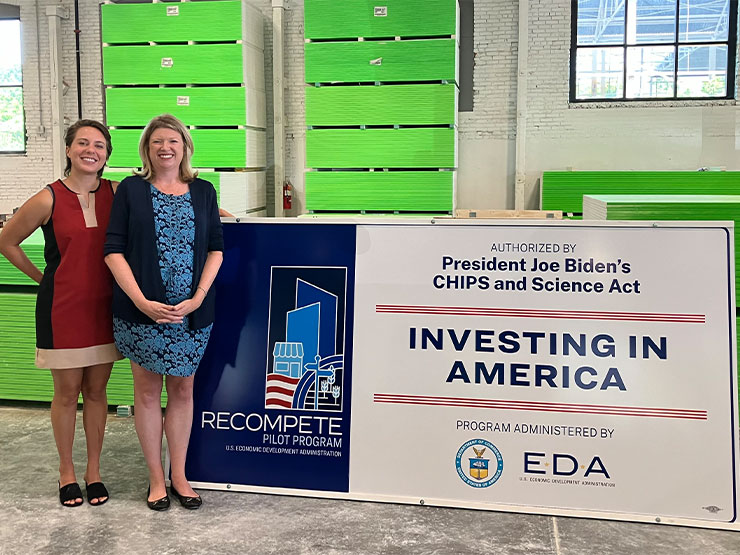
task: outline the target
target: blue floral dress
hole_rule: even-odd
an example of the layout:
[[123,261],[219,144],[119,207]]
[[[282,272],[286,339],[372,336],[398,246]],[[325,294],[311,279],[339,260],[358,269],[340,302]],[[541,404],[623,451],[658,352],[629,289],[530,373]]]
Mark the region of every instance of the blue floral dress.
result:
[[[198,367],[211,333],[212,324],[202,329],[190,330],[187,315],[181,324],[138,324],[114,317],[114,338],[119,351],[126,357],[148,370],[158,374],[187,377],[192,375]],[[191,296],[193,273],[193,249],[195,229],[195,222],[190,192],[179,196],[164,194],[151,185],[151,190],[157,240],[159,266],[169,305],[175,305]]]

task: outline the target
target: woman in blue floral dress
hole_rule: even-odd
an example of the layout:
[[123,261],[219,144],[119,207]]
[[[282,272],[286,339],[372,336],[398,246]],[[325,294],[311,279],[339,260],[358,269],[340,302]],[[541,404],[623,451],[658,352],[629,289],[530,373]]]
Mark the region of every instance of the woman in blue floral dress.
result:
[[[105,244],[106,261],[116,280],[113,299],[114,335],[117,348],[131,360],[134,383],[135,421],[138,435],[149,470],[148,507],[154,510],[166,510],[170,505],[161,458],[163,431],[167,436],[171,467],[171,493],[187,509],[198,509],[203,501],[192,489],[185,475],[185,462],[192,421],[194,375],[209,339],[214,315],[214,296],[209,292],[222,261],[223,239],[215,191],[211,183],[197,178],[190,165],[194,145],[187,130],[174,116],[164,115],[153,119],[142,134],[139,149],[142,160],[142,172],[121,181],[114,201]],[[163,376],[166,381],[168,400],[163,420],[160,404]]]

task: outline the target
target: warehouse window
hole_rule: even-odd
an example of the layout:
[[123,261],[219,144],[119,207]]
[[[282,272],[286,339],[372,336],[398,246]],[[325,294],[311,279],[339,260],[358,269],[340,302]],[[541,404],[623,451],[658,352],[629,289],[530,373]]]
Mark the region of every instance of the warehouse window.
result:
[[19,7],[0,4],[0,50],[3,54],[0,58],[0,153],[20,153],[25,151],[25,132],[23,102],[21,61],[21,28]]
[[570,98],[572,102],[584,101],[734,98],[738,0],[572,0],[572,36],[570,80]]

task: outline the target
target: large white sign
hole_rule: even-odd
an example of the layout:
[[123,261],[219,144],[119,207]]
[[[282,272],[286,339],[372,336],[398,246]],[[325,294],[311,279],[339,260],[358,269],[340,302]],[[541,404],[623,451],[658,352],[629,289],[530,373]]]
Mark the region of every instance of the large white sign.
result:
[[358,225],[354,331],[350,476],[350,493],[439,504],[611,517],[734,528],[738,517],[738,431],[735,347],[734,251],[731,225],[591,225],[584,223],[471,225],[452,222],[433,225]]

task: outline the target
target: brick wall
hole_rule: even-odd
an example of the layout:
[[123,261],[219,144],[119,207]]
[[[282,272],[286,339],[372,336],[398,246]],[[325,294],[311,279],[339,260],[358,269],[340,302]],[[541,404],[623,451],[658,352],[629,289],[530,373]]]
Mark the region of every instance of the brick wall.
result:
[[[738,120],[735,102],[696,102],[689,105],[651,104],[568,106],[570,27],[570,0],[529,0],[529,13],[526,160],[527,208],[537,207],[541,172],[550,169],[695,169],[701,166],[720,166],[740,170],[740,159],[737,155]],[[518,44],[518,3],[510,0],[478,0],[474,2],[474,111],[459,113],[459,167],[457,183],[458,206],[462,208],[513,208],[514,190],[516,120],[516,87]],[[38,0],[39,21],[33,1],[0,0],[5,3],[20,5],[23,30],[23,70],[28,146],[26,155],[0,155],[0,212],[19,204],[53,178],[50,128],[49,57],[47,6],[60,5],[69,10],[70,18],[62,22],[63,77],[68,86],[63,106],[66,123],[77,120],[77,103],[73,0]],[[303,36],[303,0],[286,0],[284,35],[286,176],[296,188],[293,214],[303,211],[303,172],[305,152]],[[83,117],[103,118],[103,97],[101,79],[99,12],[100,0],[80,0],[80,44]],[[272,174],[272,9],[270,0],[251,0],[265,16],[265,72],[267,89],[268,207],[272,211],[274,182]],[[40,29],[40,57],[36,44],[37,23]]]

